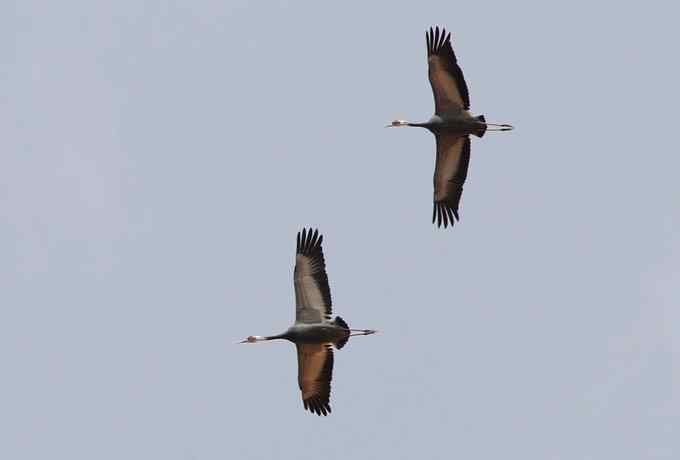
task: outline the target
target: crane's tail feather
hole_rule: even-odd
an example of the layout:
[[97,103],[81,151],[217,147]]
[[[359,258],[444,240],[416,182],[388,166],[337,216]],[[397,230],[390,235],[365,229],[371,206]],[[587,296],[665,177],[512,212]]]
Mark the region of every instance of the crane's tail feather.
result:
[[344,329],[345,329],[345,335],[336,342],[335,345],[338,350],[343,348],[347,342],[349,338],[350,334],[349,326],[340,316],[336,316],[334,320],[334,324]]
[[482,138],[486,132],[487,128],[485,117],[484,115],[480,115],[476,117],[475,118],[482,123],[477,132],[474,133],[477,137]]

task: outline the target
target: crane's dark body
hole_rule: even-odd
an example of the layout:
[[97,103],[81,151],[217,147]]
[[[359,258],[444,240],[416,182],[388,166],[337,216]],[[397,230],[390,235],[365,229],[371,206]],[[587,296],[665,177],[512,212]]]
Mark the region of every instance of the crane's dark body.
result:
[[486,131],[487,127],[483,114],[476,117],[471,115],[466,111],[453,111],[440,115],[433,115],[427,122],[419,123],[409,123],[409,126],[426,128],[436,136],[447,134],[458,136],[466,136],[472,134],[481,138]]
[[297,324],[290,327],[282,334],[267,337],[268,340],[281,339],[287,340],[296,344],[314,344],[331,343],[338,349],[342,348],[350,335],[350,331],[346,323],[340,317],[336,317],[333,322],[305,325],[307,324]]

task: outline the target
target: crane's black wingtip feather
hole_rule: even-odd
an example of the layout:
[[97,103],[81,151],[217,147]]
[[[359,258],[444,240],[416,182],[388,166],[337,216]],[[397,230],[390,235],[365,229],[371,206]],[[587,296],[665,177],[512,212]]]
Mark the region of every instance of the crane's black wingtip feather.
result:
[[318,250],[321,250],[321,246],[323,239],[323,235],[319,233],[318,229],[311,229],[303,228],[302,231],[297,233],[297,244],[296,249],[298,254],[307,255],[311,255]]
[[429,30],[426,30],[426,40],[428,51],[428,55],[439,54],[448,43],[450,48],[450,37],[451,35],[443,26],[440,31],[439,25],[434,27],[430,27]]
[[428,57],[435,55],[442,59],[448,71],[455,80],[464,103],[465,110],[469,110],[469,93],[462,71],[458,65],[456,56],[451,43],[451,33],[446,31],[442,26],[441,35],[439,35],[439,28],[436,26],[435,32],[431,27],[427,39]]
[[332,412],[331,408],[329,403],[323,401],[319,398],[312,398],[304,402],[305,409],[319,416],[326,416]]
[[303,228],[298,240],[296,251],[297,255],[309,258],[313,272],[312,276],[321,292],[327,307],[326,315],[326,319],[330,319],[332,302],[328,280],[325,268],[325,260],[322,247],[323,235],[319,233],[318,229],[309,229]]
[[332,347],[329,343],[326,347],[327,354],[329,354],[323,366],[320,377],[322,377],[316,381],[321,384],[318,391],[306,399],[303,399],[303,404],[305,409],[320,416],[326,416],[332,412],[330,404],[331,384],[333,373],[333,352]]
[[438,228],[444,228],[453,227],[455,222],[460,221],[458,210],[446,202],[433,202],[433,209],[432,224],[436,224]]

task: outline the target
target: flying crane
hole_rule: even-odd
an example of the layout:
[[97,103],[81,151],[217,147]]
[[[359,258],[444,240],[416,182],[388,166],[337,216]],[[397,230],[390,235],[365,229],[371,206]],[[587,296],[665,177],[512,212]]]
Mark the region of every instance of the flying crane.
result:
[[512,125],[487,123],[483,115],[474,116],[469,112],[470,106],[468,90],[462,71],[458,64],[450,40],[450,33],[437,27],[426,32],[428,64],[428,73],[435,101],[435,114],[426,122],[414,123],[403,120],[395,120],[386,127],[422,127],[432,132],[436,139],[436,159],[434,177],[434,192],[432,222],[436,221],[438,227],[452,225],[459,219],[459,205],[468,169],[470,157],[470,133],[480,138],[488,131],[506,131],[514,129]]
[[297,236],[296,259],[294,271],[294,286],[296,301],[296,316],[295,323],[283,333],[270,336],[250,336],[239,343],[252,343],[282,339],[293,342],[297,346],[298,369],[298,381],[304,408],[316,414],[325,416],[331,412],[330,397],[334,355],[333,348],[340,349],[346,344],[350,336],[374,334],[376,330],[364,329],[351,329],[341,317],[337,316],[332,320],[332,303],[322,246],[323,236],[316,231],[303,229]]

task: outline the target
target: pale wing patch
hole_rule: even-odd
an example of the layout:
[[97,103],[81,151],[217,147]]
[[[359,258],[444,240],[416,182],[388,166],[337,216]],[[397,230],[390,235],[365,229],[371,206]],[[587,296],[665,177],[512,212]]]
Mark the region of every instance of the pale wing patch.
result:
[[297,320],[301,322],[321,322],[325,316],[325,303],[323,295],[317,281],[312,275],[308,257],[296,255],[296,271],[294,279],[294,285],[296,297],[296,306]]
[[442,134],[437,134],[437,154],[435,172],[433,177],[434,187],[433,214],[432,220],[438,227],[443,224],[445,228],[459,219],[458,211],[464,185],[469,167],[470,153],[470,141],[469,136],[458,136]]
[[[314,350],[307,350],[302,354],[303,367],[299,376],[299,382],[302,393],[302,398],[306,399],[318,393],[319,387],[319,381],[326,359],[326,351],[320,345]],[[306,348],[310,348],[308,345]]]
[[441,56],[433,55],[428,58],[429,68],[429,78],[433,89],[435,100],[435,104],[438,112],[446,112],[452,109],[456,109],[463,110],[465,104],[459,91],[458,86],[455,80],[447,70]]
[[465,141],[465,137],[458,137],[452,144],[442,146],[441,152],[437,153],[436,177],[435,186],[435,201],[441,201],[445,199],[447,195],[447,182],[456,175],[460,165],[462,148]]
[[297,236],[296,262],[294,272],[294,286],[296,298],[296,323],[318,323],[330,318],[332,311],[332,302],[327,274],[325,268],[325,262],[322,247],[323,236],[316,231],[303,229]]
[[298,364],[299,368],[298,381],[304,407],[309,410],[318,415],[326,415],[331,412],[330,403],[329,404],[330,397],[333,363],[333,352],[330,343],[323,343],[319,344],[297,344],[298,356]]

